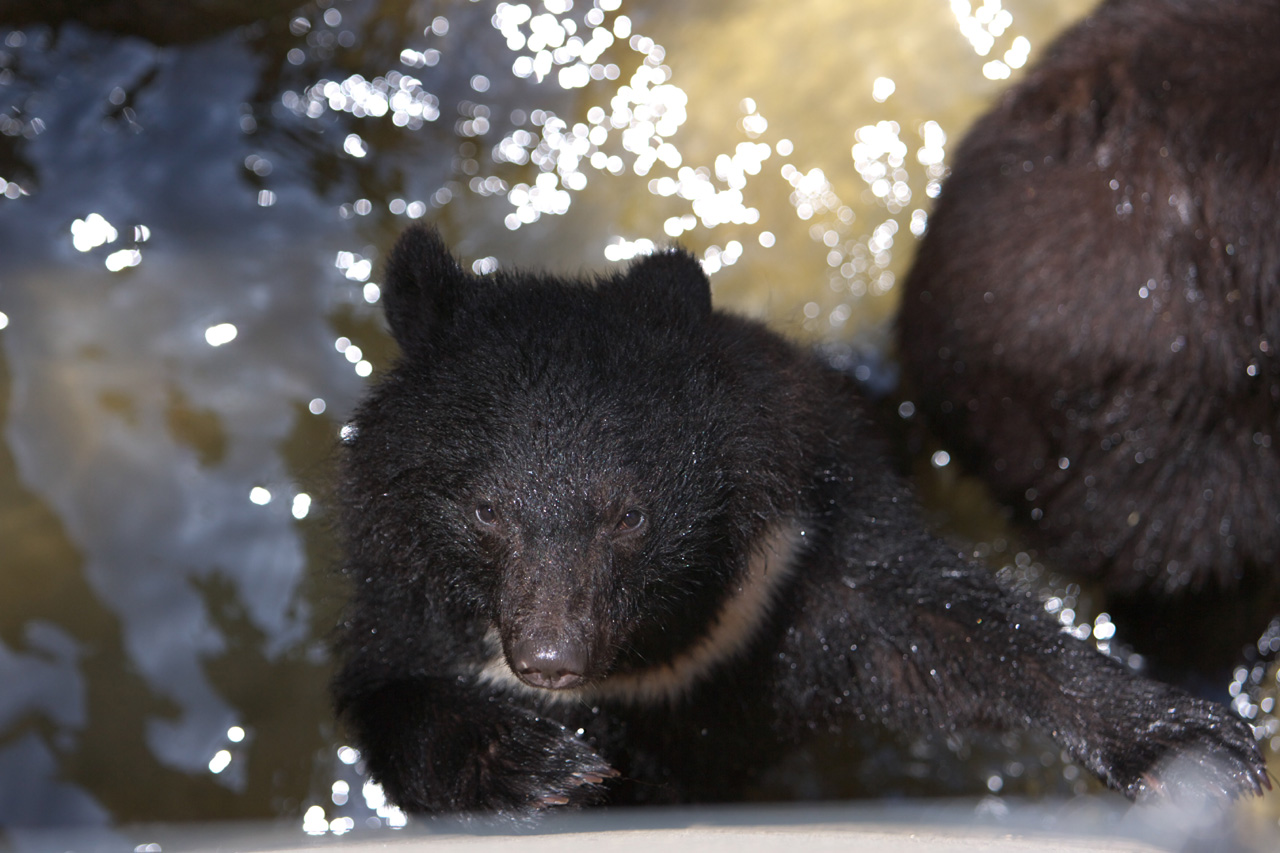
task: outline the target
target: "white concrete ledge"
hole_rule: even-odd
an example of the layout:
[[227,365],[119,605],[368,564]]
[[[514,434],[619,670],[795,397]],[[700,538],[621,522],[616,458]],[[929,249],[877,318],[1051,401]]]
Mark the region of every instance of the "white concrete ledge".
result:
[[355,853],[434,851],[510,851],[514,853],[817,853],[830,850],[845,853],[908,853],[912,851],[1026,853],[1089,851],[1146,853],[1183,849],[1201,839],[1235,850],[1267,849],[1266,835],[1260,845],[1235,832],[1235,822],[1222,815],[1197,815],[1171,808],[1130,807],[1118,797],[1026,804],[1002,800],[777,806],[773,805],[596,811],[556,817],[531,830],[518,831],[452,821],[415,821],[402,830],[358,828],[344,835],[307,836],[299,823],[218,824],[142,826],[97,830],[7,830],[4,846],[18,853],[115,853],[178,853],[182,851],[305,851]]

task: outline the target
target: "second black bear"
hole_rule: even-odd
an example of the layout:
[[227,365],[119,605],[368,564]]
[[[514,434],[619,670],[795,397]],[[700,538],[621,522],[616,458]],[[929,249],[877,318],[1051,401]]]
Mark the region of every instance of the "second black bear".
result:
[[1280,138],[1280,5],[1275,0],[1112,0],[1058,39],[1030,74],[974,126],[960,147],[904,289],[899,350],[921,408],[954,452],[1026,521],[1032,539],[1062,569],[1102,578],[1141,650],[1206,671],[1231,664],[1280,609]]
[[1133,797],[1177,786],[1180,776],[1164,772],[1177,759],[1202,763],[1195,785],[1229,798],[1270,786],[1249,726],[1223,708],[1137,675],[1062,632],[1033,602],[1011,594],[924,530],[913,502],[871,435],[852,383],[758,324],[711,309],[709,283],[695,258],[676,250],[647,257],[623,273],[587,282],[508,272],[479,278],[462,270],[432,230],[412,228],[395,247],[386,275],[385,311],[403,357],[373,388],[348,430],[341,497],[352,601],[343,625],[335,700],[371,771],[393,801],[411,812],[490,812],[517,819],[594,801],[712,801],[736,798],[789,741],[812,727],[883,725],[905,733],[981,726],[1043,731],[1109,785]]

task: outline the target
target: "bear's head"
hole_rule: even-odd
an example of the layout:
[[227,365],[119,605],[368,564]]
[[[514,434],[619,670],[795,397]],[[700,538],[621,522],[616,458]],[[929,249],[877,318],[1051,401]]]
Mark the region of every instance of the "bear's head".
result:
[[[375,388],[353,421],[346,468],[346,530],[360,582],[424,590],[433,619],[451,618],[450,632],[494,645],[489,652],[526,686],[551,692],[580,688],[668,663],[696,642],[743,579],[766,518],[776,510],[768,454],[786,451],[756,424],[768,403],[737,378],[738,366],[760,342],[723,334],[722,322],[737,323],[711,311],[709,283],[696,259],[680,250],[657,253],[610,277],[577,281],[517,271],[477,277],[460,267],[433,230],[415,226],[400,239],[387,266],[384,294],[385,315],[403,356]],[[459,660],[460,669],[488,661]]]

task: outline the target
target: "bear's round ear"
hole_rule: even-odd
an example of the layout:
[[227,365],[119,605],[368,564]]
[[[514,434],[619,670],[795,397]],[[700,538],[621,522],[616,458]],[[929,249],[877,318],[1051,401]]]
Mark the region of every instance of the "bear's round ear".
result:
[[647,293],[657,298],[661,305],[669,308],[673,307],[696,319],[703,319],[711,313],[711,300],[710,283],[700,263],[695,256],[680,247],[653,253],[634,261],[625,274],[626,286],[630,289]]
[[471,282],[471,277],[453,257],[434,227],[414,225],[404,231],[393,248],[385,269],[384,310],[392,335],[403,350],[410,351],[424,348],[440,325],[452,315],[463,289]]

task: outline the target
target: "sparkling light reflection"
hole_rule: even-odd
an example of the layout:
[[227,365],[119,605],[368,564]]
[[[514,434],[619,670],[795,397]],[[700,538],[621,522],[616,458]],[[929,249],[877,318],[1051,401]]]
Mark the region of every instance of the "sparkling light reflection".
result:
[[337,253],[335,261],[335,266],[344,272],[345,277],[350,280],[363,282],[368,280],[372,273],[373,261],[351,252],[344,251]]
[[314,805],[307,809],[304,815],[302,827],[303,831],[309,835],[322,835],[328,832],[329,825],[324,808],[318,805]]
[[113,272],[117,272],[127,268],[136,266],[141,263],[141,254],[139,250],[135,249],[121,249],[107,256],[105,260],[105,264],[108,269]]
[[989,55],[998,37],[1002,35],[1012,23],[1012,14],[1003,8],[1000,0],[986,0],[975,10],[969,0],[951,0],[951,10],[957,21],[961,33],[970,43],[976,53],[980,56]]
[[205,338],[208,345],[215,347],[219,347],[231,342],[237,337],[238,331],[235,325],[231,323],[222,323],[207,328],[205,332]]
[[[15,199],[21,196],[29,195],[28,191],[23,188],[14,181],[8,181],[0,177],[0,196],[11,199]],[[9,116],[0,116],[0,132],[3,132],[2,128],[4,120],[9,120]]]
[[[730,229],[734,232],[702,250],[701,262],[709,274],[738,262],[747,247],[775,245],[775,230],[759,230],[764,216],[749,200],[753,181],[780,177],[791,185],[790,199],[797,218],[811,223],[810,236],[825,245],[833,290],[856,297],[885,293],[894,288],[893,241],[900,228],[918,238],[928,225],[914,164],[908,164],[914,142],[897,122],[883,119],[855,130],[854,167],[870,191],[856,204],[877,206],[887,214],[855,229],[854,204],[843,201],[822,167],[795,162],[796,148],[789,138],[768,141],[770,124],[751,97],[740,102],[742,139],[704,165],[688,162],[678,137],[688,118],[689,96],[673,79],[664,47],[640,31],[615,0],[596,0],[574,15],[574,2],[555,0],[549,3],[499,2],[489,21],[512,54],[511,75],[536,83],[586,92],[580,120],[571,120],[544,109],[515,109],[508,115],[485,103],[460,100],[453,129],[459,145],[454,175],[426,199],[391,198],[386,208],[395,215],[416,219],[452,202],[460,188],[482,198],[504,198],[511,208],[502,221],[511,231],[569,211],[575,195],[595,181],[629,173],[646,178],[653,195],[683,202],[687,211],[666,217],[661,233],[676,240],[697,229]],[[300,93],[285,93],[284,106],[314,119],[331,110],[371,119],[389,117],[395,125],[414,129],[441,118],[441,99],[409,73],[390,71],[371,80],[356,74],[344,80],[320,80]],[[981,55],[988,55],[1013,20],[997,0],[976,7],[958,0],[951,7],[962,32]],[[945,173],[945,134],[934,120],[916,126],[915,160],[924,168],[923,197],[936,197]],[[653,234],[610,237],[602,251],[607,261],[624,261],[651,250]],[[404,50],[399,58],[406,71],[434,65],[441,57],[435,47]],[[351,280],[367,282],[373,267],[353,253],[342,253],[337,264]],[[881,104],[896,93],[897,83],[886,75],[872,81],[872,98]],[[1030,44],[1020,36],[1007,51],[1004,64],[1011,69],[1025,62]],[[467,78],[476,97],[496,91],[494,79],[474,72]],[[364,198],[340,207],[343,218],[369,214],[374,205]],[[366,156],[364,136],[351,132],[342,145],[349,156]],[[835,306],[827,320],[839,327],[854,314],[848,302]],[[440,40],[451,31],[442,15],[424,33]],[[496,259],[481,258],[472,269],[481,274],[496,270]],[[375,283],[361,293],[367,303],[377,302],[381,292]],[[352,359],[362,377],[372,371],[362,360]],[[778,158],[777,171],[765,168]]]
[[[360,785],[360,799],[353,797],[353,783],[347,779],[339,778],[331,782],[328,799],[336,809],[342,809],[346,814],[330,819],[324,805],[314,804],[306,810],[303,820],[303,831],[312,835],[334,834],[341,835],[354,829],[357,823],[352,811],[358,816],[361,803],[370,814],[363,819],[363,824],[370,828],[387,827],[393,829],[403,828],[409,821],[404,812],[388,802],[385,793],[379,784],[366,778],[355,783]],[[352,747],[343,745],[337,749],[336,756],[341,765],[352,768],[363,777],[364,772],[359,752]],[[339,766],[338,773],[351,773]]]
[[[512,66],[515,76],[551,80],[554,67],[562,69],[555,78],[564,89],[586,84],[588,63],[604,62],[604,49],[622,39],[643,60],[629,80],[617,88],[606,107],[601,103],[586,110],[586,121],[572,125],[550,113],[535,110],[533,124],[542,127],[541,136],[519,128],[497,143],[494,160],[523,164],[530,161],[543,169],[533,186],[518,183],[507,192],[514,211],[505,220],[512,231],[549,214],[563,214],[573,202],[570,194],[586,185],[583,167],[616,176],[627,170],[651,177],[647,188],[655,195],[688,201],[690,213],[667,217],[662,232],[675,239],[697,228],[759,225],[761,213],[746,202],[748,185],[771,156],[790,158],[795,149],[790,139],[780,139],[774,148],[761,138],[770,126],[750,97],[740,104],[743,116],[738,127],[747,138],[730,153],[719,154],[710,167],[687,163],[674,138],[687,119],[688,95],[673,82],[662,45],[633,30],[630,19],[618,15],[610,28],[599,2],[584,19],[585,28],[550,7],[541,15],[524,3],[501,3],[491,21],[517,56]],[[896,121],[881,121],[855,131],[854,166],[869,188],[874,201],[891,215],[855,241],[845,236],[856,217],[852,208],[843,202],[821,168],[782,163],[780,175],[792,185],[791,202],[799,219],[815,221],[811,236],[829,248],[827,260],[844,289],[856,296],[890,291],[896,276],[889,268],[898,214],[911,210],[903,223],[915,237],[924,234],[928,215],[923,208],[912,209],[911,177],[906,162],[910,150]],[[925,171],[925,196],[936,197],[945,173],[945,134],[936,121],[926,121],[916,130],[921,141],[915,156]],[[988,2],[974,13],[968,5],[953,7],[964,32],[979,46],[1003,33],[1013,19],[997,3]],[[618,235],[605,245],[605,259],[621,262],[653,249],[651,240]],[[737,240],[706,248],[701,261],[709,275],[737,261],[743,249]],[[880,76],[872,84],[873,99],[882,103],[896,92],[896,82]],[[484,195],[500,190],[500,179],[476,177],[471,180],[471,190]],[[1024,63],[1030,44],[1019,38],[1008,54],[1010,66]],[[836,306],[828,319],[834,327],[846,322],[853,312],[847,303]],[[756,239],[764,248],[775,244],[773,232],[763,232]],[[608,74],[592,73],[592,79],[613,79]]]
[[381,786],[372,780],[366,780],[362,787],[362,795],[367,808],[375,812],[389,827],[398,828],[405,826],[407,822],[405,814],[397,807],[388,802]]
[[[990,55],[998,39],[1005,35],[1013,21],[1013,15],[1007,10],[1002,8],[1001,0],[986,0],[975,9],[968,0],[952,0],[951,9],[961,32],[979,57],[986,57]],[[1023,67],[1028,60],[1031,46],[1029,40],[1022,36],[1014,38],[1002,58],[988,60],[982,67],[982,74],[990,80],[1004,80],[1009,78],[1013,70]]]
[[359,135],[353,133],[348,135],[345,140],[343,147],[345,152],[354,157],[361,158],[365,156],[368,152],[368,146]]
[[218,751],[209,762],[208,767],[209,771],[215,774],[220,774],[231,764],[232,756],[228,750],[223,749]]
[[[731,232],[704,241],[701,262],[710,275],[737,262],[749,248],[774,246],[779,227],[751,203],[757,181],[787,180],[794,214],[809,225],[809,236],[824,247],[831,289],[847,298],[829,309],[825,322],[837,328],[857,314],[848,300],[887,294],[896,286],[894,245],[899,233],[915,239],[926,231],[928,200],[937,196],[946,173],[945,133],[937,121],[926,120],[910,126],[884,117],[854,130],[853,165],[867,189],[846,202],[822,167],[804,162],[790,138],[769,139],[770,123],[752,98],[742,99],[738,127],[742,138],[704,164],[690,162],[679,137],[690,111],[689,97],[665,62],[667,51],[620,10],[620,0],[593,0],[588,4],[554,0],[550,2],[498,2],[489,21],[511,54],[511,75],[541,85],[583,92],[571,119],[544,108],[501,108],[482,100],[506,89],[486,71],[465,76],[474,99],[450,104],[457,149],[452,174],[426,198],[394,198],[384,202],[391,214],[417,219],[451,203],[462,192],[508,202],[503,224],[511,231],[569,211],[575,196],[596,181],[631,174],[647,178],[650,193],[685,204],[662,221],[662,234],[615,234],[602,247],[606,261],[625,261],[649,250],[655,236],[687,240],[696,229]],[[438,64],[454,31],[442,15],[423,31],[431,46],[407,47],[400,55],[401,68],[369,79],[357,73],[342,80],[320,79],[302,91],[283,94],[283,106],[317,120],[329,110],[414,130],[445,115],[442,100],[412,73]],[[1014,16],[997,0],[954,0],[949,7],[962,36],[987,63],[986,76],[1003,77],[1027,63],[1031,42],[1009,32]],[[380,299],[380,287],[368,281],[372,267],[352,253],[338,265],[351,280],[367,282],[361,294],[368,304]],[[872,100],[881,104],[898,94],[898,82],[884,74],[870,81]],[[368,156],[367,134],[356,130],[345,137],[342,147],[350,157]],[[342,218],[367,215],[375,208],[367,198],[340,205]],[[473,269],[481,274],[496,270],[495,258],[477,260]],[[362,359],[351,359],[359,376],[370,376],[373,367]]]
[[74,249],[83,252],[87,252],[94,248],[116,241],[119,232],[103,217],[97,213],[91,213],[83,219],[76,219],[70,227]]
[[617,238],[605,247],[604,254],[607,260],[618,262],[629,260],[636,257],[652,253],[656,247],[652,241],[644,238],[634,241],[629,241],[622,238]]
[[[80,252],[88,252],[99,247],[116,242],[120,236],[119,231],[99,213],[91,213],[82,219],[75,219],[70,227],[72,237],[73,247]],[[142,257],[138,245],[150,239],[150,229],[146,226],[140,225],[133,228],[133,241],[135,245],[119,249],[107,255],[103,262],[109,271],[118,272],[141,264]]]

